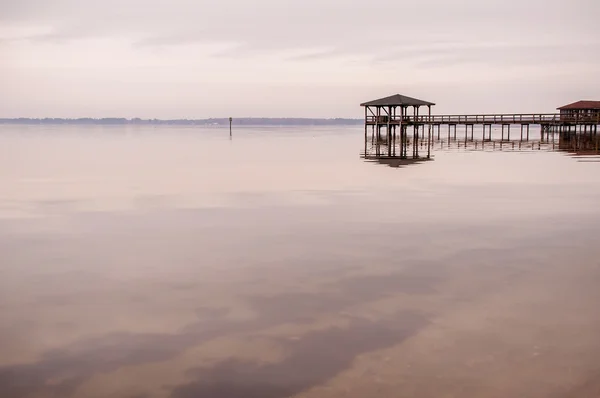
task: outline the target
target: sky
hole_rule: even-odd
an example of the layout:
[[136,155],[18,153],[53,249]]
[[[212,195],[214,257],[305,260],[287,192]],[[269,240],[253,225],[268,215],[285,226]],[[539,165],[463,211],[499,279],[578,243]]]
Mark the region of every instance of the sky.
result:
[[361,102],[399,93],[437,103],[433,113],[553,112],[556,107],[582,99],[600,99],[600,1],[596,0],[361,0],[0,0],[0,117],[131,117],[154,118],[259,117],[362,117]]

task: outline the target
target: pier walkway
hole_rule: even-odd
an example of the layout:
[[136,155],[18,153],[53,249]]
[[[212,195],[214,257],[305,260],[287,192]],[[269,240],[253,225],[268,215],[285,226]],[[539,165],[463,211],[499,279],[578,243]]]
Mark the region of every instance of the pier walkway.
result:
[[517,125],[550,125],[554,126],[563,125],[600,125],[600,114],[581,116],[583,115],[568,116],[555,113],[544,114],[534,113],[525,113],[523,114],[484,114],[462,115],[383,115],[367,115],[365,120],[367,125],[398,125],[402,124],[411,125],[477,125],[508,125],[512,124]]

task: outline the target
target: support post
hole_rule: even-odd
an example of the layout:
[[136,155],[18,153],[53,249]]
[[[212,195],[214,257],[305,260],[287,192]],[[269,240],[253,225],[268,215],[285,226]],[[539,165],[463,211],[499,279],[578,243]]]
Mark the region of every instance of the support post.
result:
[[428,151],[427,158],[430,159],[431,153],[431,142],[432,130],[431,119],[431,105],[428,105],[428,134],[427,149]]
[[392,135],[390,129],[390,121],[392,118],[392,108],[390,105],[387,112],[388,114],[387,121],[387,125],[386,129],[388,149],[388,156],[392,156]]
[[375,145],[375,125],[371,125],[371,144],[372,146]]
[[524,140],[523,139],[523,133],[524,127],[522,123],[520,126],[520,141]]
[[377,105],[376,110],[376,156],[379,157],[380,155],[380,143],[381,139],[380,134],[380,111],[381,107]]
[[364,154],[365,158],[367,157],[367,153],[368,133],[368,122],[367,124],[368,118],[368,112],[367,110],[368,106],[365,106],[365,117],[364,136]]
[[403,127],[404,107],[400,106],[400,120],[399,124],[400,136],[400,157],[402,158],[404,155],[404,140]]

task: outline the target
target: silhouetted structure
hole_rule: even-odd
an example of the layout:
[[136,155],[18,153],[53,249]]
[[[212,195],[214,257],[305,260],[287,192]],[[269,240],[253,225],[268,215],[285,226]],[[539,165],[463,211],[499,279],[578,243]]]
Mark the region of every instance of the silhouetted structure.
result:
[[[598,126],[600,122],[600,101],[581,101],[559,108],[561,113],[488,114],[446,115],[431,115],[431,109],[434,103],[398,94],[361,104],[365,109],[365,117],[364,158],[408,158],[408,147],[412,148],[411,157],[416,159],[420,158],[419,149],[427,152],[426,158],[430,158],[435,133],[437,132],[437,143],[441,138],[441,125],[447,126],[448,140],[457,140],[457,126],[464,126],[464,141],[474,141],[475,126],[481,126],[482,141],[492,142],[492,132],[493,126],[499,127],[501,134],[500,142],[511,142],[511,127],[520,126],[519,142],[530,141],[530,126],[539,126],[541,142],[548,142],[550,135],[559,134],[562,141],[590,142],[596,148]],[[427,113],[422,115],[419,111],[420,107],[427,107]],[[409,128],[413,133],[411,138],[408,133]]]
[[[431,107],[435,105],[434,103],[402,95],[398,94],[361,104],[365,109],[365,156],[368,156],[369,126],[371,127],[371,144],[375,151],[375,157],[399,157],[403,159],[407,158],[408,145],[409,141],[408,132],[410,126],[413,131],[413,158],[419,158],[418,148],[419,134],[419,129],[426,127],[419,115],[420,107],[427,107],[427,118],[431,118]],[[431,126],[430,124],[427,141],[427,158],[430,158]]]

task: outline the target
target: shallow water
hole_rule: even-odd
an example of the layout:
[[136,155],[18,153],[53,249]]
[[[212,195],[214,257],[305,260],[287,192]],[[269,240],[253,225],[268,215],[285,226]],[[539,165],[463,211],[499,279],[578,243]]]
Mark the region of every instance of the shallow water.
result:
[[543,151],[501,152],[434,151],[434,160],[398,168],[361,160],[362,127],[312,128],[237,128],[231,141],[227,129],[171,127],[0,126],[0,397],[366,397],[597,397],[600,393],[600,250],[597,245],[600,228],[600,164],[560,153]]

